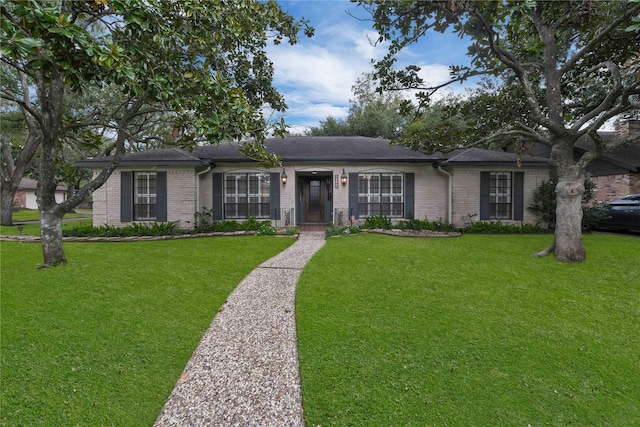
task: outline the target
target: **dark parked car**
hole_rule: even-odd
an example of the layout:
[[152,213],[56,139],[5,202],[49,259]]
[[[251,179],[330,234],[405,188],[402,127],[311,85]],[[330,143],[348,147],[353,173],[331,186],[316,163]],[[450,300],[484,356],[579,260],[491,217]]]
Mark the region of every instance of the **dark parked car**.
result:
[[609,208],[608,213],[608,217],[598,223],[598,227],[625,230],[640,230],[640,194],[636,194],[634,195],[629,195],[608,203]]

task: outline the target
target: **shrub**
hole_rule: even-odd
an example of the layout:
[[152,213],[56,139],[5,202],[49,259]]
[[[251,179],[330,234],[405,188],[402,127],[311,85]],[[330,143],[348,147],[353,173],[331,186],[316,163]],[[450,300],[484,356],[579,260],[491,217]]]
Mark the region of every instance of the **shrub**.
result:
[[505,224],[499,221],[478,221],[476,222],[471,222],[469,226],[462,231],[468,233],[480,233],[513,234],[536,233],[543,233],[549,231],[538,224],[534,225],[526,224],[521,225]]
[[365,222],[362,228],[377,229],[392,229],[392,224],[391,220],[388,216],[384,215],[380,215],[378,216],[374,216],[366,217]]
[[329,228],[325,229],[325,237],[329,237],[343,235],[355,234],[361,231],[360,227],[356,226],[352,226],[336,227],[333,223]]
[[129,237],[152,236],[158,236],[175,234],[175,230],[176,222],[171,222],[161,223],[156,222],[152,223],[133,223],[125,227],[117,227],[106,225],[95,227],[85,224],[81,224],[69,230],[63,230],[63,236],[68,237]]
[[583,208],[583,228],[588,229],[595,228],[600,221],[608,217],[609,206],[605,204],[601,205],[597,205],[589,206]]
[[270,222],[266,222],[268,223],[261,223],[257,231],[258,236],[259,235],[276,235],[278,234],[278,230],[271,225]]
[[412,217],[407,220],[401,220],[396,224],[395,228],[413,230],[422,231],[420,230],[439,231],[454,231],[455,229],[450,225],[442,223],[442,221],[436,221],[420,220]]
[[213,222],[213,209],[202,208],[202,212],[194,212],[194,232],[198,233],[211,231],[211,227]]

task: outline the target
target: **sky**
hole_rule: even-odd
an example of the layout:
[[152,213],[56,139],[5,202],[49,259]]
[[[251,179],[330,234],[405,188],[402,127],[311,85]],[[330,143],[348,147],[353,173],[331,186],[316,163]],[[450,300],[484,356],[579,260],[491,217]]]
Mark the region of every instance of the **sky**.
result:
[[[344,118],[348,115],[349,101],[352,97],[352,87],[358,78],[364,73],[373,71],[372,59],[377,60],[382,59],[387,51],[388,44],[373,46],[377,36],[365,10],[346,0],[277,0],[283,9],[295,18],[305,18],[316,31],[313,39],[301,35],[298,43],[292,46],[285,42],[277,46],[268,46],[268,54],[274,64],[274,85],[284,96],[290,109],[274,118],[284,117],[291,133],[302,134],[312,126],[318,126],[320,121],[329,117]],[[433,84],[447,82],[450,64],[460,65],[469,63],[466,54],[467,44],[453,34],[432,33],[427,35],[417,44],[405,49],[398,58],[398,64],[403,66],[413,64],[422,67],[421,77]],[[457,84],[449,90],[455,92],[464,92],[464,86]]]

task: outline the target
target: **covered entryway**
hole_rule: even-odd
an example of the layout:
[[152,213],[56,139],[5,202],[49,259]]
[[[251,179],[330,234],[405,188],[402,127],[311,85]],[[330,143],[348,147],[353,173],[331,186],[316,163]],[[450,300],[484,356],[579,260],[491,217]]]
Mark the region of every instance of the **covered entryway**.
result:
[[333,190],[332,189],[332,178],[331,173],[322,174],[318,172],[307,175],[298,175],[297,185],[298,201],[298,211],[299,215],[298,224],[328,224],[331,220]]

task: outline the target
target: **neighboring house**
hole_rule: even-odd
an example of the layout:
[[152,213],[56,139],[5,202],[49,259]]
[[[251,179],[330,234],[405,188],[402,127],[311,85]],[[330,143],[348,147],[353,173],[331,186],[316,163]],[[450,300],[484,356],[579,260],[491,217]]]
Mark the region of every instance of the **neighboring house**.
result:
[[[13,200],[13,207],[21,209],[38,209],[37,201],[36,197],[37,181],[27,178],[23,178],[20,183]],[[57,203],[65,202],[67,195],[67,189],[63,186],[57,186],[55,192],[55,199]]]
[[[617,121],[614,125],[614,132],[598,132],[604,141],[612,141],[619,138],[624,138],[634,134],[638,135],[637,141],[617,148],[609,152],[604,153],[586,167],[591,180],[596,184],[594,200],[597,204],[614,200],[629,194],[640,194],[640,120],[630,119]],[[586,134],[576,144],[573,157],[577,160],[585,151],[593,149],[595,145],[593,140]],[[534,155],[544,157],[550,157],[550,147],[537,143],[533,150]]]
[[[626,137],[634,133],[638,134],[638,140],[633,143],[623,146],[604,154],[593,162],[588,168],[592,180],[596,185],[595,202],[608,202],[630,194],[640,194],[640,120],[624,120],[615,123],[615,132],[603,133],[603,137],[609,139]],[[585,149],[593,146],[591,140],[584,139],[577,144],[577,150],[582,153]]]
[[[283,168],[265,170],[238,152],[236,143],[199,147],[190,152],[174,148],[134,153],[126,156],[105,184],[93,194],[93,225],[123,226],[138,221],[176,221],[179,228],[192,228],[195,212],[212,209],[215,220],[270,219],[275,226],[284,227],[309,223],[345,225],[351,223],[362,224],[367,216],[385,215],[394,220],[412,218],[450,223],[460,227],[472,220],[499,220],[505,223],[536,223],[537,219],[526,209],[534,191],[548,176],[547,158],[525,156],[519,160],[515,154],[472,148],[448,154],[426,155],[403,147],[390,145],[388,140],[362,137],[288,137],[270,139],[266,142],[267,150],[283,157]],[[96,175],[109,158],[97,158],[78,162],[77,166],[91,167]]]

